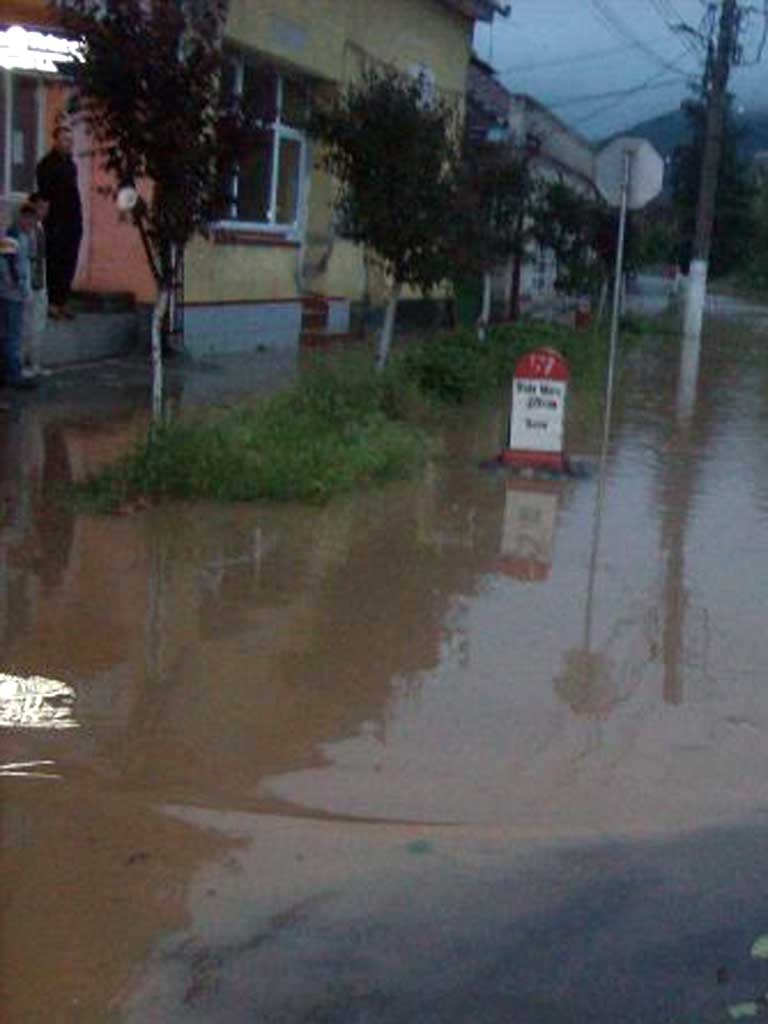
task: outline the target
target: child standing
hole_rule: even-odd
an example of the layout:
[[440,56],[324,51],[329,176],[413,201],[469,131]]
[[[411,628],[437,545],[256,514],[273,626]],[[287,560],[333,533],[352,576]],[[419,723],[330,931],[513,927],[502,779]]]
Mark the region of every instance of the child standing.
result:
[[46,238],[43,223],[49,207],[47,200],[39,193],[33,193],[21,208],[19,214],[19,227],[26,232],[29,243],[30,265],[30,294],[25,302],[22,336],[22,365],[34,377],[49,372],[43,370],[41,364],[41,342],[47,324],[48,298],[46,275]]
[[21,362],[21,339],[25,299],[31,293],[29,250],[28,240],[20,230],[16,238],[10,237],[7,230],[8,214],[7,207],[3,205],[0,209],[0,332],[3,342],[5,384],[11,388],[28,389],[36,387],[35,381],[23,377]]

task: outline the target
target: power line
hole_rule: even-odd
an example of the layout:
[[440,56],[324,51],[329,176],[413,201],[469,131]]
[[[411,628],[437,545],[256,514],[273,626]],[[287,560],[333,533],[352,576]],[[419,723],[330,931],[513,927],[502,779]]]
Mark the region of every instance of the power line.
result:
[[624,45],[593,52],[579,54],[568,57],[563,57],[526,65],[512,65],[499,71],[500,76],[514,72],[534,71],[540,69],[562,66],[579,63],[586,63],[619,55],[636,48],[634,44],[624,44]]
[[702,54],[696,44],[695,39],[698,35],[684,20],[677,9],[673,5],[671,0],[650,0],[651,5],[671,32],[682,38],[684,44],[691,54],[698,60]]
[[554,101],[548,101],[547,107],[558,108],[619,97],[628,97],[636,95],[640,92],[665,88],[672,86],[679,86],[679,79],[669,78],[660,82],[653,82],[659,75],[655,75],[652,79],[647,80],[639,85],[622,89],[607,91],[600,93],[590,94]]
[[625,42],[629,42],[649,59],[658,66],[678,73],[685,77],[684,73],[680,71],[658,53],[644,41],[635,36],[608,5],[608,0],[590,0],[592,8],[602,23],[616,37]]
[[[661,70],[639,85],[629,90],[623,95],[602,106],[571,123],[573,127],[578,127],[612,110],[622,106],[630,99],[644,92],[654,91],[663,88],[669,88],[673,85],[679,86],[679,80],[666,80],[662,82],[658,81],[665,72]],[[688,55],[684,53],[681,58]]]
[[746,33],[746,27],[749,21],[750,16],[758,14],[763,22],[762,27],[754,58],[750,60],[745,60],[742,52],[740,60],[737,60],[737,64],[743,65],[753,65],[761,62],[763,57],[768,39],[768,0],[764,0],[762,10],[754,6],[750,6],[740,9],[740,17],[743,17],[743,23],[740,27],[741,33]]

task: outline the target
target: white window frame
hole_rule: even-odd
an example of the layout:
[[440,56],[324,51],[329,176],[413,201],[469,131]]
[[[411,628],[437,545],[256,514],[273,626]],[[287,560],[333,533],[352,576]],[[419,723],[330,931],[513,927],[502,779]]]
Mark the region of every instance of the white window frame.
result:
[[[3,84],[5,104],[4,117],[0,128],[5,138],[5,148],[3,165],[0,169],[0,196],[14,200],[27,195],[27,191],[14,191],[12,187],[13,167],[13,112],[15,77],[37,78],[36,99],[36,115],[35,162],[39,161],[42,155],[44,142],[44,86],[40,77],[31,72],[0,68],[0,78]],[[29,191],[34,191],[37,182],[33,181]]]
[[[232,181],[232,201],[227,217],[217,219],[211,227],[234,231],[256,231],[273,234],[278,238],[300,242],[303,224],[303,211],[307,185],[307,139],[304,133],[282,122],[285,81],[285,75],[276,70],[276,105],[275,121],[262,126],[273,135],[269,204],[267,221],[248,221],[237,218],[237,205],[240,170],[236,167]],[[299,143],[299,176],[295,219],[291,222],[277,222],[278,183],[281,145],[284,140]],[[233,61],[235,68],[235,96],[242,96],[247,58],[244,54],[233,54]]]

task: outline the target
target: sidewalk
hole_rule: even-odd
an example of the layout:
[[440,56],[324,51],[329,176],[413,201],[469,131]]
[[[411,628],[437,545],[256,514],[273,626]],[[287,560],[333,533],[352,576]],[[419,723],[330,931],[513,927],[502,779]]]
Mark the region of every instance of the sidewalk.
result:
[[[7,410],[21,405],[45,407],[50,414],[55,408],[65,415],[86,415],[98,411],[107,415],[110,406],[124,410],[129,404],[137,413],[150,410],[152,374],[149,356],[142,354],[133,354],[128,356],[63,366],[40,379],[38,390],[27,392],[0,391],[0,408]],[[177,408],[189,408],[208,403],[221,403],[248,396],[266,394],[294,380],[299,370],[295,355],[266,351],[262,353],[223,355],[214,359],[198,360],[182,357],[167,359],[164,364],[165,398]]]

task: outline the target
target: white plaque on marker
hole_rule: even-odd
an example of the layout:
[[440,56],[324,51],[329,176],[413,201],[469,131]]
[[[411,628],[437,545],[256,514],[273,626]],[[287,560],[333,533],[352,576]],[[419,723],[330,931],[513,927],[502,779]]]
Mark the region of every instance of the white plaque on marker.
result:
[[535,378],[516,378],[513,383],[512,414],[509,447],[513,449],[546,452],[562,452],[564,438],[563,429],[567,382]]

